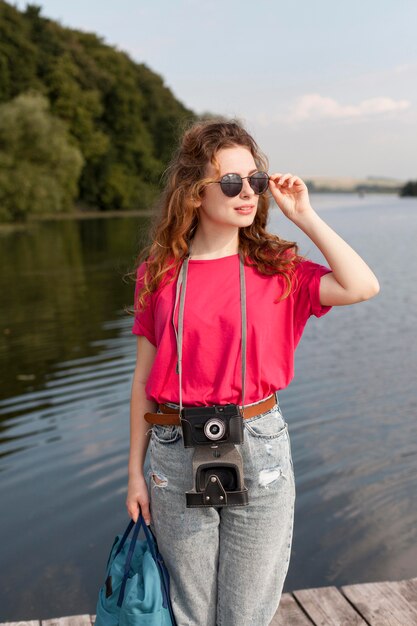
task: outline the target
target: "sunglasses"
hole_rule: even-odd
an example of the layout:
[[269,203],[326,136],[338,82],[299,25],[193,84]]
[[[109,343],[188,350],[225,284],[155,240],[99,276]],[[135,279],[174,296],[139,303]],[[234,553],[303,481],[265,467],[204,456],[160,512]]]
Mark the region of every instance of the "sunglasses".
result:
[[267,173],[262,171],[258,171],[246,177],[242,177],[238,174],[234,173],[225,174],[219,181],[213,181],[207,184],[219,183],[221,188],[221,189],[224,194],[229,197],[235,197],[241,192],[243,185],[243,180],[247,179],[252,190],[258,195],[259,195],[267,191],[268,187],[269,177]]

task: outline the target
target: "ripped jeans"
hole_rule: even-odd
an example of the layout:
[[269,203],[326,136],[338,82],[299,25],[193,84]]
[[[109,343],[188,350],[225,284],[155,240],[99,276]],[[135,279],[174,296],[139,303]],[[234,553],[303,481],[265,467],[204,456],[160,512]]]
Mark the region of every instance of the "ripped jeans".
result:
[[292,540],[295,496],[295,483],[288,428],[278,403],[270,410],[244,421],[244,442],[240,447],[243,460],[244,479],[249,493],[249,504],[245,506],[216,508],[186,508],[185,492],[193,487],[192,460],[194,449],[183,447],[181,426],[153,426],[150,444],[150,469],[147,477],[151,503],[152,528],[157,538],[159,548],[170,575],[172,604],[178,626],[268,626],[278,607],[289,564]]

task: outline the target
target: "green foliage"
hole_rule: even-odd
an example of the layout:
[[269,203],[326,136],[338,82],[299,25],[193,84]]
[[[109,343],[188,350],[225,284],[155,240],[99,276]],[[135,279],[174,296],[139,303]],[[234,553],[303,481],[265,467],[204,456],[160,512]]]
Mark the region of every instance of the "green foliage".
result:
[[166,167],[184,120],[195,119],[194,114],[177,101],[159,76],[142,64],[135,63],[126,54],[106,45],[94,34],[81,32],[63,27],[54,21],[42,18],[40,6],[28,5],[23,12],[0,0],[0,102],[8,102],[20,94],[35,90],[49,99],[51,114],[65,122],[72,143],[81,153],[85,162],[79,178],[76,198],[82,205],[108,209],[135,209],[149,206],[158,192],[161,175]]
[[0,220],[24,220],[29,213],[49,213],[67,211],[73,207],[73,202],[78,190],[77,184],[83,163],[83,159],[80,150],[71,143],[64,123],[49,112],[49,102],[45,97],[35,93],[20,95],[10,102],[0,105]]
[[417,180],[415,181],[409,181],[404,185],[400,191],[400,196],[402,197],[417,196]]

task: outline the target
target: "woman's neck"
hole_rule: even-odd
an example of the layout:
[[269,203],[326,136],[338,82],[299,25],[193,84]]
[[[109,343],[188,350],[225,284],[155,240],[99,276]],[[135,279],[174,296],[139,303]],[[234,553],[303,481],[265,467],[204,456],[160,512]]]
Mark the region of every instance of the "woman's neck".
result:
[[191,258],[203,260],[209,260],[233,255],[238,253],[239,249],[239,241],[238,230],[233,233],[218,234],[214,237],[208,237],[203,233],[201,231],[197,230],[191,242]]

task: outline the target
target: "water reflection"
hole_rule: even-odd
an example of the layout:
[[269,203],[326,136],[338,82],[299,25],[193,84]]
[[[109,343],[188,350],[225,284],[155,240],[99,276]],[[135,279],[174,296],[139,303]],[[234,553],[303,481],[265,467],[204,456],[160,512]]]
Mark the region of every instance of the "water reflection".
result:
[[47,381],[54,364],[77,358],[81,352],[81,359],[100,354],[102,341],[114,336],[114,329],[106,323],[109,311],[115,316],[124,317],[123,306],[131,304],[131,285],[121,281],[128,267],[133,261],[140,231],[146,224],[146,220],[134,220],[136,228],[132,228],[132,219],[114,219],[48,222],[33,226],[26,231],[16,232],[3,238],[0,250],[0,287],[4,298],[0,313],[0,353],[3,383],[1,387],[0,398],[9,398],[25,391],[40,390]]

